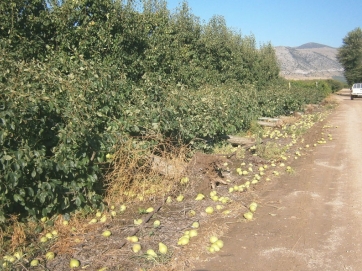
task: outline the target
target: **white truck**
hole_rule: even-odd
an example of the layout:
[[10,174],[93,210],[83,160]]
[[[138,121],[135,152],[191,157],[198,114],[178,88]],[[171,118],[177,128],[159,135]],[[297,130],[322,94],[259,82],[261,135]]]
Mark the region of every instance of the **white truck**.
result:
[[362,97],[362,83],[355,83],[351,88],[351,100],[353,100],[353,99],[358,97]]

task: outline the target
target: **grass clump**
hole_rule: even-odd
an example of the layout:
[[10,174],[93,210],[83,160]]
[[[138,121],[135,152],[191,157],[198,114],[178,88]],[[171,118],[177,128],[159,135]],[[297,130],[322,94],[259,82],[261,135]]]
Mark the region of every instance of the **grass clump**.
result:
[[289,146],[282,146],[279,144],[275,142],[268,142],[264,144],[257,144],[255,147],[255,153],[260,157],[267,160],[277,160],[287,151],[288,147]]

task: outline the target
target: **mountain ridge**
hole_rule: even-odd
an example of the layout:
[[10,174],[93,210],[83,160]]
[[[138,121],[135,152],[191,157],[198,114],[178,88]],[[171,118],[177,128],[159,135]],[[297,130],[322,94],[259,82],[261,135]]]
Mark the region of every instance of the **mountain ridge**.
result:
[[343,68],[337,59],[338,49],[330,46],[313,42],[309,42],[296,47],[280,46],[276,46],[275,48],[277,59],[281,70],[280,75],[288,79],[310,79],[319,78],[323,79],[340,78],[344,78],[343,73]]

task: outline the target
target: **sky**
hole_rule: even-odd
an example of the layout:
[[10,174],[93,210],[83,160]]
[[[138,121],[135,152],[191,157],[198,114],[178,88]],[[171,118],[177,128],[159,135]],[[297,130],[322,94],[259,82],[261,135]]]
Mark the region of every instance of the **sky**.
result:
[[[343,38],[351,31],[358,27],[362,27],[362,0],[187,0],[188,4],[191,9],[191,13],[200,18],[200,21],[207,23],[213,15],[220,15],[224,17],[228,27],[239,32],[244,36],[254,35],[257,44],[261,44],[270,42],[273,46],[285,46],[296,47],[309,42],[314,42],[337,48],[343,46]],[[174,11],[180,4],[183,0],[167,0],[169,10]]]

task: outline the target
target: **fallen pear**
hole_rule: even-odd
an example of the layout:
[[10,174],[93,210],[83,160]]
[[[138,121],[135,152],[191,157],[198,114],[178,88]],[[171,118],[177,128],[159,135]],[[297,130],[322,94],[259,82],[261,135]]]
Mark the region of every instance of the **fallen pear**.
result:
[[153,224],[153,227],[156,228],[160,226],[161,222],[159,220],[155,220]]
[[134,244],[132,247],[132,249],[134,253],[138,253],[141,249],[141,245],[139,244]]
[[146,213],[150,213],[154,211],[154,208],[153,207],[149,207],[146,211]]
[[45,256],[48,261],[51,260],[52,260],[56,257],[55,256],[54,252],[47,252]]
[[249,220],[249,221],[253,219],[253,213],[251,212],[245,212],[247,213],[243,213],[245,214],[243,215],[245,219]]
[[212,244],[215,243],[218,239],[218,237],[214,236],[211,236],[209,240],[211,244],[212,242]]
[[257,208],[258,204],[257,206],[257,203],[253,202],[249,205],[249,209],[251,212],[255,212]]
[[147,255],[155,258],[157,257],[157,255],[153,249],[148,249],[146,253]]
[[162,254],[166,254],[168,250],[167,246],[161,242],[159,244],[159,252]]
[[189,237],[187,236],[183,236],[179,239],[178,244],[179,245],[183,245],[181,246],[186,245],[189,243]]
[[120,212],[124,212],[126,209],[126,204],[125,206],[124,204],[120,206]]
[[39,265],[39,260],[37,259],[35,259],[30,262],[30,266],[35,267]]
[[105,230],[102,234],[102,236],[107,237],[109,237],[111,235],[111,231],[107,230]]
[[195,200],[199,201],[204,199],[205,196],[203,194],[199,193],[195,199]]
[[138,237],[136,236],[128,236],[126,239],[129,241],[134,243],[139,241]]
[[207,214],[212,214],[214,211],[213,207],[210,206],[206,208],[205,211]]
[[69,268],[75,268],[79,267],[80,263],[77,259],[71,259],[70,262],[69,266],[71,267]]
[[134,222],[135,226],[136,224],[137,226],[142,224],[143,220],[141,219],[135,219]]
[[189,234],[190,238],[194,237],[198,235],[197,230],[193,229],[191,230],[190,230]]

